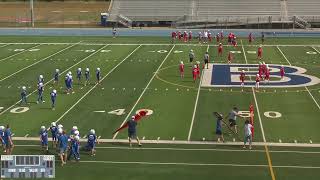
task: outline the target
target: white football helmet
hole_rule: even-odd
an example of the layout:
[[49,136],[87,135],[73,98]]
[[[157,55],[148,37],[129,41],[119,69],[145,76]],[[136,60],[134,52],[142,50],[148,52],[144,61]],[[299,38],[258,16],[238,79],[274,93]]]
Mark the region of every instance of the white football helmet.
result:
[[74,131],[75,136],[76,135],[79,135],[80,134],[78,130]]
[[91,129],[90,132],[90,134],[95,134],[95,130],[93,129]]
[[52,122],[51,125],[53,127],[57,126],[56,125],[56,122]]
[[89,71],[89,68],[86,68],[86,71]]
[[61,125],[60,123],[58,126],[59,129],[62,129],[63,127],[62,123]]
[[39,86],[43,86],[43,83],[39,83]]
[[77,142],[78,141],[80,140],[80,137],[76,135],[74,138]]
[[180,63],[183,64],[184,64],[182,60]]
[[42,79],[43,79],[43,75],[40,75],[39,78]]
[[22,90],[26,90],[26,86],[24,86],[23,85]]
[[97,68],[97,71],[100,71],[100,68]]
[[54,88],[53,93],[57,94],[57,89],[56,91]]
[[4,130],[6,128],[4,126],[0,126],[0,130]]
[[58,128],[58,133],[60,134],[64,133],[63,132],[62,128]]
[[59,69],[54,70],[58,73],[59,71]]
[[78,68],[78,71],[81,71],[81,68]]
[[67,73],[70,75],[72,75],[72,72],[70,71]]
[[45,130],[46,129],[45,126],[41,126],[40,128],[41,130]]
[[73,126],[72,129],[73,130],[78,130],[77,126]]

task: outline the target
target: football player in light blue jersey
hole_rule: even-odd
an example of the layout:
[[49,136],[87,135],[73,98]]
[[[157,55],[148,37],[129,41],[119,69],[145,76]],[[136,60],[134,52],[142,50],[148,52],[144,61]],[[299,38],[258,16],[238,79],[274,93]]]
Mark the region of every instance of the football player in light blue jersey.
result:
[[82,71],[81,68],[78,68],[76,72],[78,81],[79,85],[81,82]]
[[38,95],[37,104],[40,102],[45,103],[45,101],[43,99],[44,85],[43,83],[39,83],[38,86]]
[[4,132],[3,138],[5,145],[6,154],[9,155],[11,155],[13,150],[14,146],[12,139],[12,133],[10,129],[9,124],[8,124]]
[[101,74],[100,68],[97,68],[96,73],[97,84],[100,84]]
[[21,95],[21,100],[20,105],[22,105],[22,103],[28,104],[27,101],[27,89],[24,85],[22,88]]
[[87,143],[86,147],[88,151],[89,150],[91,152],[91,156],[95,156],[96,151],[95,149],[96,143],[100,143],[97,140],[96,133],[95,135],[95,130],[93,129],[92,128],[89,132],[89,133],[87,137],[88,141],[87,139]]
[[55,70],[54,79],[54,84],[58,84],[59,78],[59,69],[57,69]]
[[55,110],[56,101],[57,95],[57,91],[54,89],[50,94],[52,105],[52,110]]
[[71,158],[72,155],[76,161],[79,161],[80,159],[80,137],[78,136],[73,136],[75,137],[71,138],[71,145],[69,154],[68,159],[69,161]]
[[90,73],[89,68],[86,68],[85,73],[86,82],[85,80],[85,87],[88,83],[89,85]]
[[44,76],[43,75],[39,75],[38,84],[40,83],[44,83]]
[[58,138],[59,140],[59,154],[61,161],[61,165],[62,167],[65,163],[66,165],[67,157],[67,152],[68,146],[69,136],[64,132],[66,131],[62,131],[62,129],[59,129],[59,134],[61,130],[61,135],[60,134]]
[[57,139],[58,127],[57,129],[56,124],[57,123],[53,122],[52,121],[50,129],[52,137],[52,147],[56,147],[57,143]]
[[39,134],[40,136],[41,147],[44,149],[46,154],[49,152],[48,145],[48,133],[45,127],[46,126],[41,126]]
[[3,147],[3,151],[5,154],[6,150],[5,148],[6,146],[6,145],[4,141],[4,137],[5,127],[4,126],[0,126],[0,138],[1,146]]

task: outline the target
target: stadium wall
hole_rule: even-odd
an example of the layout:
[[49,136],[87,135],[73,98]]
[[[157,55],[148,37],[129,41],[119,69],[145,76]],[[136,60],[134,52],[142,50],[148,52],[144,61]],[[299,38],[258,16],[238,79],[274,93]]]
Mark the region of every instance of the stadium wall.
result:
[[[112,36],[112,29],[90,28],[0,28],[0,35],[5,36],[66,36]],[[273,37],[320,37],[320,29],[312,30],[305,30],[297,29],[293,30],[265,29],[235,29],[229,30],[224,28],[223,30],[225,34],[232,32],[236,34],[241,37],[247,37],[248,32],[252,32],[256,36],[260,36],[263,31],[266,36]],[[172,31],[184,31],[184,29],[168,29],[170,28],[162,29],[127,29],[118,29],[118,36],[148,36],[169,37]],[[223,29],[209,29],[215,34],[221,31]],[[195,37],[200,29],[191,29]],[[185,31],[191,31],[189,29]]]

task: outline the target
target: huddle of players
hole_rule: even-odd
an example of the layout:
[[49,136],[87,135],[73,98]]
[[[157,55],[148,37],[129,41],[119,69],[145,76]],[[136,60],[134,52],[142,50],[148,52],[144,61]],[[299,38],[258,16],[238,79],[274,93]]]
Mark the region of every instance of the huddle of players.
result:
[[[173,43],[178,40],[184,42],[190,42],[192,39],[193,38],[192,31],[187,32],[187,31],[182,32],[180,31],[174,31],[171,33],[171,37],[172,43]],[[207,43],[212,42],[213,38],[213,34],[209,31],[211,30],[203,30],[198,32],[198,36],[197,38],[199,42],[200,43],[202,43],[206,44]],[[219,42],[223,39],[223,31],[219,32],[221,33],[217,33],[217,34],[215,37],[218,43]]]
[[[256,82],[255,86],[257,91],[259,89],[260,81],[265,81],[269,82],[270,80],[270,70],[271,70],[268,65],[264,62],[265,61],[261,62],[262,58],[262,46],[261,44],[258,48],[258,52],[257,59],[261,60],[260,61],[258,67],[258,74],[256,74]],[[280,73],[281,79],[283,79],[285,74],[285,70],[283,64],[280,69]],[[241,84],[241,86],[243,86],[244,82],[244,72],[243,70],[240,76]]]
[[[45,103],[44,98],[43,100],[45,82],[44,81],[44,77],[43,75],[39,75],[37,86],[38,97],[36,103],[37,101],[37,104],[41,103]],[[73,79],[72,72],[70,71],[66,74],[65,79],[66,92],[67,94],[74,93],[73,88]],[[28,103],[27,99],[28,95],[26,86],[22,86],[21,94],[20,92],[21,98],[20,105],[24,104],[23,103],[27,105]],[[55,110],[56,105],[57,91],[56,89],[53,89],[50,93],[51,104],[52,110]],[[85,80],[84,85],[85,87],[88,83],[89,85],[90,76],[90,72],[89,68],[86,68],[84,74]],[[81,68],[78,68],[76,72],[76,77],[78,81],[79,85],[81,83],[83,74]],[[54,81],[54,85],[57,85],[59,81],[60,71],[59,69],[56,69],[54,75],[53,79]],[[97,84],[100,84],[101,78],[101,72],[100,68],[96,68],[96,78]]]
[[[73,126],[71,132],[70,130],[70,134],[67,134],[65,130],[63,130],[63,125],[59,124],[57,126],[55,122],[52,122],[50,128],[48,129],[47,130],[45,126],[41,126],[39,131],[41,146],[45,151],[47,154],[49,150],[48,143],[48,131],[52,132],[51,133],[52,139],[52,147],[57,149],[61,160],[61,164],[62,166],[67,163],[66,162],[66,161],[71,159],[72,156],[77,161],[81,160],[80,159],[80,133],[77,127],[78,126]],[[99,143],[94,129],[91,129],[87,135],[87,143],[84,147],[85,150],[90,151],[91,155],[91,156],[95,156],[96,149],[95,151],[96,142],[97,143]]]
[[[201,62],[197,61],[196,62],[192,67],[192,73],[194,82],[196,82],[197,79],[200,79],[200,63]],[[183,78],[184,78],[184,76],[185,66],[183,61],[180,61],[179,69],[180,73],[180,77]],[[202,68],[205,68],[205,65],[208,70],[208,66],[210,58],[210,57],[207,51],[204,56],[204,64]],[[189,53],[189,62],[192,63],[194,61],[195,57],[195,55],[192,49],[191,49]]]

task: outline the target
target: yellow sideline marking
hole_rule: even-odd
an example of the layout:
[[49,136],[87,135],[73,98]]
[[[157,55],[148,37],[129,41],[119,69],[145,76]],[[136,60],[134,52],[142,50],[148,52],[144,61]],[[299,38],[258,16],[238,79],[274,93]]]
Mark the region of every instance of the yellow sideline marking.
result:
[[270,154],[268,148],[268,146],[267,145],[263,146],[265,147],[265,149],[267,157],[269,168],[271,174],[272,180],[276,180],[274,173],[271,159]]

